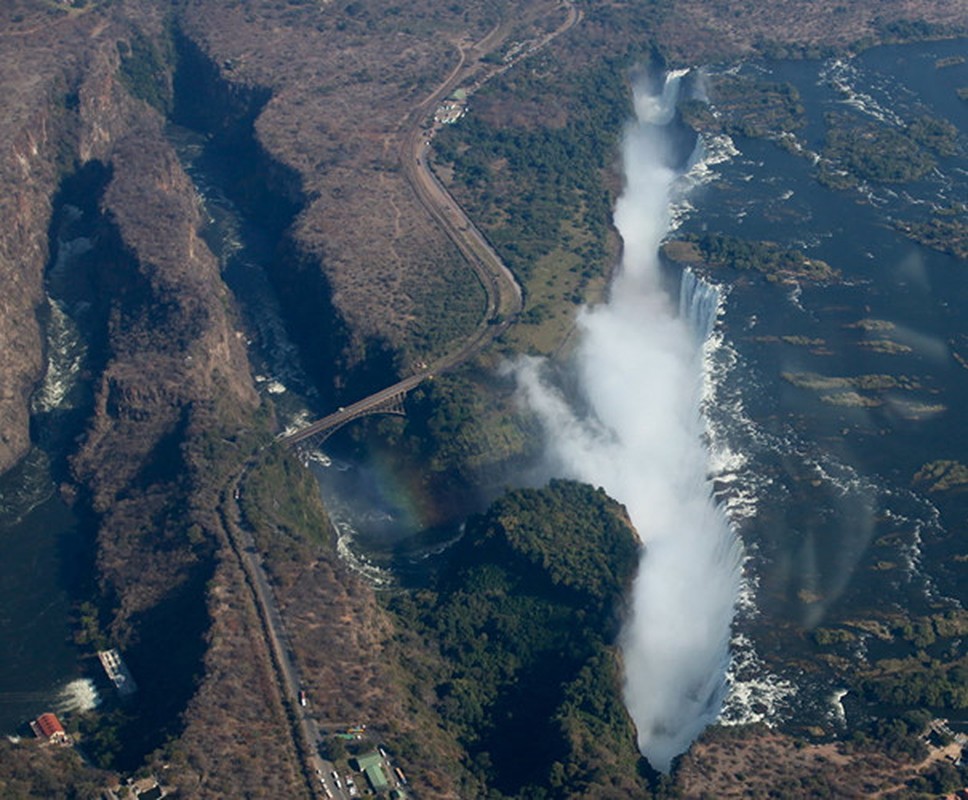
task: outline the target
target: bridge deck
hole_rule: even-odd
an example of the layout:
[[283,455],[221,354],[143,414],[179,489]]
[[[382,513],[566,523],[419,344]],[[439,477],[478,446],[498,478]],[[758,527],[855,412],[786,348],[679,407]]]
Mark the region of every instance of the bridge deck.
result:
[[321,437],[358,418],[377,413],[391,413],[402,414],[402,401],[407,393],[428,377],[428,373],[419,373],[326,416],[295,432],[280,437],[280,441],[290,447],[310,439]]

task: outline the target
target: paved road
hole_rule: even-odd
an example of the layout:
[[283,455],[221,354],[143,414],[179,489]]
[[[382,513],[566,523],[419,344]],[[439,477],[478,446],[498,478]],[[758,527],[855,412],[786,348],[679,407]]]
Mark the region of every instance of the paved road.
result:
[[[283,443],[291,446],[338,427],[386,403],[390,398],[407,393],[425,380],[465,362],[480,352],[509,327],[523,308],[523,293],[520,285],[488,241],[433,173],[427,158],[434,127],[427,128],[427,120],[441,101],[460,85],[467,85],[478,72],[488,70],[470,86],[476,90],[487,81],[509,69],[516,61],[493,68],[479,60],[503,42],[501,26],[497,26],[478,42],[466,49],[461,46],[458,63],[447,78],[423,101],[412,110],[405,123],[409,127],[400,149],[400,157],[405,176],[424,208],[449,236],[475,272],[485,291],[487,299],[485,314],[477,329],[459,348],[445,355],[423,370],[280,439]],[[541,48],[579,22],[583,14],[567,0],[561,4],[567,11],[566,19],[559,27],[547,34],[518,58],[523,58]]]
[[[450,194],[435,177],[427,161],[428,135],[424,128],[427,118],[443,97],[484,69],[480,57],[494,50],[503,40],[508,30],[499,25],[467,50],[460,48],[459,62],[446,79],[408,116],[408,132],[400,149],[406,176],[422,204],[454,242],[478,276],[487,294],[487,310],[478,328],[460,347],[437,360],[425,369],[328,416],[281,440],[292,445],[342,424],[413,389],[423,381],[470,359],[503,333],[523,307],[522,291],[514,276]],[[255,463],[253,458],[229,484],[221,500],[219,511],[223,526],[252,591],[281,690],[293,716],[292,736],[312,796],[348,800],[344,784],[338,785],[333,778],[334,764],[318,755],[325,731],[313,714],[312,704],[300,706],[301,680],[289,646],[287,634],[251,533],[242,521],[238,502],[247,470]],[[582,14],[567,0],[562,4],[568,12],[565,22],[534,45],[530,52],[542,47],[578,22]],[[471,88],[479,88],[485,81],[513,66],[507,63],[481,77]]]
[[[231,483],[223,495],[219,510],[223,525],[251,589],[282,693],[294,720],[292,735],[295,747],[303,763],[303,770],[313,798],[331,797],[346,800],[346,796],[333,783],[331,775],[334,765],[319,756],[319,745],[322,740],[318,723],[311,714],[311,706],[301,706],[299,700],[302,685],[298,669],[293,659],[284,623],[278,609],[260,556],[251,532],[242,520],[238,503],[245,474],[255,461],[249,461]],[[323,785],[330,790],[330,796],[319,790]]]

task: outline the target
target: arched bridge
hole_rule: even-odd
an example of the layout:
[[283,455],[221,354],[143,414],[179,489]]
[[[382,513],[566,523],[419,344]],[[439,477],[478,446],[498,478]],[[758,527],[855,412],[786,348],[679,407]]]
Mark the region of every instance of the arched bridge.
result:
[[[463,344],[422,371],[319,420],[298,431],[279,438],[287,446],[318,446],[343,425],[361,417],[373,414],[404,414],[403,401],[407,393],[424,381],[467,361],[483,350],[511,325],[523,309],[523,292],[515,277],[482,233],[432,171],[428,158],[429,141],[440,125],[427,132],[425,124],[428,116],[440,100],[462,83],[478,88],[491,78],[510,68],[510,63],[492,69],[482,57],[498,48],[504,37],[493,38],[503,28],[497,27],[473,47],[472,59],[461,47],[459,63],[445,80],[414,108],[408,119],[409,130],[400,143],[400,159],[404,176],[422,205],[453,242],[479,279],[487,299],[484,316],[477,329]],[[582,12],[568,0],[564,0],[563,7],[568,10],[566,20],[526,51],[531,54],[582,20]],[[483,68],[485,75],[477,75]]]
[[377,414],[405,415],[403,402],[407,393],[428,377],[427,373],[420,373],[397,383],[364,399],[330,414],[295,432],[278,438],[286,446],[319,446],[337,430],[350,422],[365,416]]

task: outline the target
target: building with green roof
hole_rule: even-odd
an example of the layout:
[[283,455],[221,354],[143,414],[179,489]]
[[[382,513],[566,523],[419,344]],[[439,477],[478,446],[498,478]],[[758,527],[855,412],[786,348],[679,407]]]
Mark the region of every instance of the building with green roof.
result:
[[389,787],[389,782],[380,764],[375,764],[365,768],[364,773],[373,790],[378,793],[385,790]]
[[383,768],[383,758],[378,752],[374,751],[356,758],[357,766],[358,770],[363,773],[374,791],[378,793],[389,788],[389,782]]

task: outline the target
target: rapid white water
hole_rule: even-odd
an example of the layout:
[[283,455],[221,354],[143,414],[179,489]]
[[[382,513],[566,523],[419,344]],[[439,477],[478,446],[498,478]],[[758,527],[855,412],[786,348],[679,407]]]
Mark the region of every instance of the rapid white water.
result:
[[100,705],[101,699],[93,681],[88,678],[78,678],[67,683],[59,690],[56,707],[58,712],[62,713],[83,712],[92,710]]
[[43,381],[32,399],[32,409],[35,414],[73,406],[71,395],[83,367],[86,354],[86,346],[76,323],[59,300],[47,296],[48,315],[46,327],[47,357],[46,369]]
[[666,771],[705,726],[716,719],[725,696],[731,623],[741,583],[742,550],[723,512],[713,500],[702,412],[704,345],[715,326],[720,300],[717,288],[685,273],[678,308],[662,286],[657,247],[672,225],[672,209],[682,201],[676,182],[683,172],[674,164],[668,126],[672,120],[682,73],[671,73],[657,95],[640,88],[635,91],[636,122],[627,128],[623,150],[626,185],[613,217],[624,243],[623,259],[607,305],[582,311],[579,321],[581,335],[574,362],[580,396],[574,404],[549,382],[546,365],[538,359],[523,359],[516,367],[521,392],[546,429],[550,472],[599,485],[626,506],[644,545],[621,643],[625,667],[625,703],[637,727],[639,748],[655,768]]

